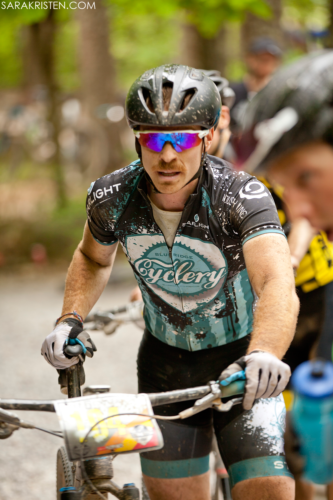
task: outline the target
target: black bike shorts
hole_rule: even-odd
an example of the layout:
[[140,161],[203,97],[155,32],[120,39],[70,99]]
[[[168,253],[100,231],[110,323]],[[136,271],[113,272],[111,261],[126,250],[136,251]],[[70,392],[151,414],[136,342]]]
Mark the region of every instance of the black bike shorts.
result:
[[[222,413],[209,409],[184,420],[174,421],[158,421],[165,442],[162,449],[141,454],[141,463],[143,474],[156,478],[179,478],[195,476],[205,473],[209,470],[209,457],[214,429],[222,457],[229,474],[232,488],[237,482],[246,479],[269,476],[291,476],[286,464],[283,452],[283,438],[285,415],[285,408],[282,397],[258,400],[250,411],[244,411],[241,404],[236,406],[226,413]],[[223,370],[231,363],[245,354],[250,338],[246,337],[226,345],[204,350],[191,352],[168,345],[158,340],[146,330],[143,336],[138,355],[138,367],[139,393],[161,392],[204,385],[211,381],[216,381]],[[155,407],[154,412],[158,415],[175,415],[193,405],[193,402],[182,402]]]

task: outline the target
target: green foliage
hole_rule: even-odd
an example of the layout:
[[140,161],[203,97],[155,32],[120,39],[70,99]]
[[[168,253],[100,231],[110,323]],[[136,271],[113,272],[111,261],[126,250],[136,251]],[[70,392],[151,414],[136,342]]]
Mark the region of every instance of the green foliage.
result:
[[236,59],[237,60],[230,60],[227,65],[225,74],[229,81],[232,82],[236,82],[241,81],[245,74],[246,70],[244,62],[241,61]]
[[185,9],[187,16],[187,20],[197,26],[202,35],[208,38],[213,36],[217,33],[221,26],[227,22],[237,21],[242,20],[247,10],[260,17],[267,18],[271,16],[271,11],[267,3],[263,0],[180,0],[180,7]]
[[19,50],[21,42],[20,35],[20,28],[15,19],[8,19],[0,18],[0,25],[0,87],[2,88],[15,87],[20,83],[21,75],[21,69],[22,61],[20,55],[20,50]]
[[330,5],[329,0],[283,0],[284,20],[287,23],[293,23],[305,28],[310,28],[315,26],[323,28],[328,26],[330,14],[329,13]]
[[122,9],[114,8],[113,13],[111,36],[111,49],[116,61],[120,83],[122,88],[127,88],[132,84],[134,79],[144,72],[148,68],[158,66],[164,63],[176,62],[177,58],[177,51],[180,40],[180,31],[178,26],[173,19],[162,19],[158,16],[154,14],[138,15],[134,17],[123,15]]
[[[46,18],[48,14],[49,9],[29,8],[29,0],[28,1],[20,0],[13,1],[7,0],[1,0],[1,20],[9,19],[13,20],[17,23],[22,24],[30,24],[40,22]],[[33,6],[35,2],[34,1],[30,3]]]
[[[31,5],[35,5],[35,1],[13,0],[1,0],[0,5],[0,88],[16,87],[21,84],[22,76],[22,63],[23,57],[22,50],[24,42],[23,32],[22,28],[26,25],[42,22],[49,15],[49,8],[27,8]],[[70,26],[64,25],[63,38],[59,38],[57,45],[57,51],[60,57],[57,58],[59,74],[61,82],[65,89],[71,89],[77,87],[79,83],[76,65],[75,46],[75,39],[76,31],[72,23]],[[56,18],[59,23],[69,20],[72,13],[71,10],[64,9],[56,10]],[[70,0],[59,0],[63,5]],[[64,43],[68,43],[67,47]]]
[[218,31],[224,22],[241,20],[247,10],[261,17],[270,17],[271,11],[265,0],[169,0],[165,1],[155,0],[122,0],[109,0],[110,4],[119,8],[127,16],[140,19],[140,17],[153,14],[162,20],[171,19],[175,22],[181,20],[185,20],[197,26],[202,35],[206,37],[213,37]]

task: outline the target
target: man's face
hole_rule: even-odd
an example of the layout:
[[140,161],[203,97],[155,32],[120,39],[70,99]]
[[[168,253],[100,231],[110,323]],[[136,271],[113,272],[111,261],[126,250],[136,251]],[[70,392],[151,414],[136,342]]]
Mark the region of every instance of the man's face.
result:
[[[145,169],[152,180],[157,190],[164,194],[173,194],[180,190],[192,178],[199,168],[202,156],[203,146],[202,142],[197,146],[178,153],[168,141],[164,146],[161,152],[156,152],[146,147],[141,146],[142,152],[142,161]],[[148,130],[164,131],[171,130],[201,130],[201,127],[176,127],[162,128],[153,127]],[[206,150],[210,147],[214,131],[212,128],[209,133],[204,139],[206,143]],[[145,130],[146,128],[141,127],[141,130]]]
[[246,63],[249,73],[253,75],[258,78],[265,78],[271,76],[279,66],[281,62],[279,58],[267,52],[255,54],[248,54],[246,57]]
[[[208,151],[209,154],[215,154],[215,153],[219,147],[220,144],[223,139],[222,134],[223,136],[224,131],[228,129],[230,124],[230,112],[228,107],[224,105],[222,105],[221,109],[221,113],[219,121],[217,128],[214,133],[213,139],[209,150]],[[230,132],[229,131],[228,138],[230,134]]]
[[269,179],[273,184],[276,183],[284,187],[284,199],[288,207],[292,220],[302,217],[307,218],[313,227],[326,231],[329,239],[333,242],[333,148],[324,142],[314,142],[298,148],[294,151],[285,155],[272,163],[268,172]]

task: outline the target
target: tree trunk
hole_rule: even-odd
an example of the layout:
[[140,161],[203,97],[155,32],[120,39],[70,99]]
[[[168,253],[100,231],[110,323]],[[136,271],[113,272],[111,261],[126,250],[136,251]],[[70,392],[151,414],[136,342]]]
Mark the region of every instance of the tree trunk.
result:
[[245,21],[242,26],[242,43],[243,51],[245,54],[248,48],[255,38],[262,37],[268,37],[274,39],[283,49],[284,43],[284,37],[280,22],[282,13],[282,0],[266,0],[270,7],[271,7],[272,13],[271,17],[267,19],[260,18],[249,12],[246,15]]
[[226,42],[226,30],[223,26],[213,38],[207,38],[203,37],[195,26],[187,24],[183,26],[183,38],[181,44],[181,57],[180,62],[189,66],[201,69],[218,70],[224,75],[227,63]]
[[65,180],[61,160],[60,149],[58,140],[60,129],[60,120],[58,104],[58,91],[56,83],[54,63],[54,51],[56,30],[55,11],[51,8],[46,19],[44,21],[27,26],[26,31],[26,41],[24,63],[24,86],[32,91],[36,86],[41,85],[46,88],[48,108],[48,117],[53,129],[52,133],[55,146],[55,153],[52,159],[54,163],[54,171],[57,188],[58,206],[63,207],[66,203]]
[[121,103],[117,93],[114,61],[109,50],[110,45],[109,36],[110,25],[106,8],[102,0],[95,0],[96,10],[85,9],[77,11],[77,16],[80,26],[80,62],[84,108],[84,116],[83,125],[91,143],[88,173],[91,179],[122,167],[123,153],[120,140],[120,128],[125,126],[125,122],[113,123],[106,118],[98,118],[99,113],[103,111],[103,105]]

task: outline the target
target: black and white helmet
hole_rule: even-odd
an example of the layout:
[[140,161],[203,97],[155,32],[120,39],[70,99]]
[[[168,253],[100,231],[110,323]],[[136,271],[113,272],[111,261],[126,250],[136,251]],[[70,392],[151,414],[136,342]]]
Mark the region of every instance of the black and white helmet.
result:
[[[139,126],[158,126],[162,127],[179,126],[201,126],[204,130],[216,127],[220,116],[221,102],[220,95],[214,82],[201,71],[187,66],[175,64],[171,65],[164,65],[147,71],[134,82],[129,91],[126,101],[126,116],[130,127],[135,128]],[[172,91],[169,109],[165,111],[163,103],[163,87],[171,87]],[[149,108],[147,104],[148,97],[154,108]],[[191,97],[184,106],[184,101],[187,96]]]
[[271,80],[252,100],[248,106],[243,125],[243,132],[242,137],[237,146],[239,166],[249,171],[257,173],[264,172],[270,162],[279,156],[297,147],[312,141],[321,139],[333,145],[333,50],[326,50],[313,53],[278,71]]
[[236,96],[234,91],[229,85],[229,81],[225,78],[221,76],[220,72],[216,70],[202,70],[204,74],[210,78],[215,84],[219,92],[221,97],[222,105],[226,106],[230,109],[233,105],[235,101]]

